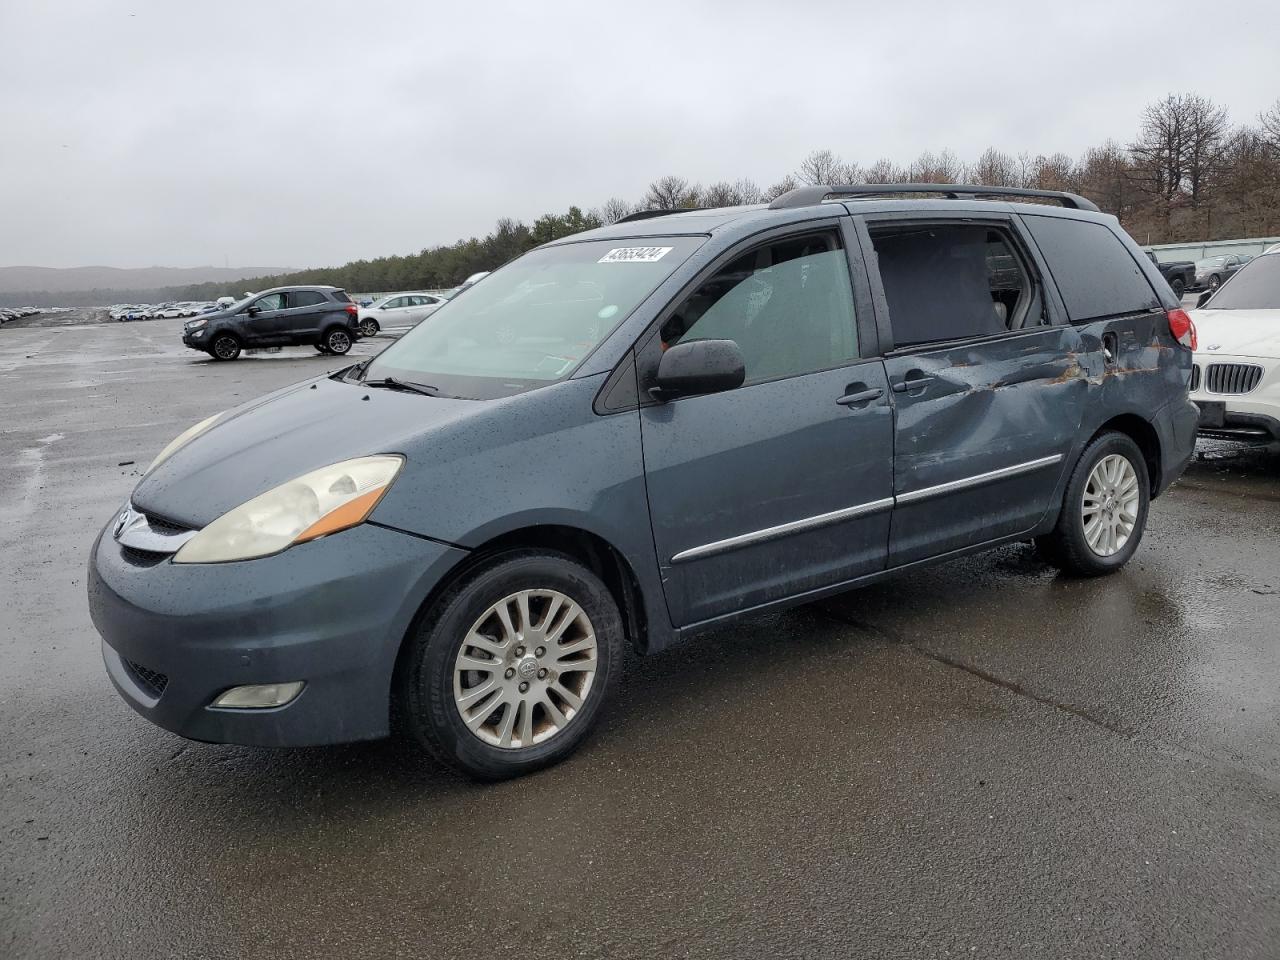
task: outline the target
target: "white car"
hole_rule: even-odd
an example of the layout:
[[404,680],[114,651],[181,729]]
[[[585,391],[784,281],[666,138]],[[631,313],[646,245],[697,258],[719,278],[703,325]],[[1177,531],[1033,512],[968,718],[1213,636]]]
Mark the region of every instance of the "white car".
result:
[[1200,408],[1200,431],[1202,435],[1259,441],[1280,441],[1280,250],[1272,250],[1250,261],[1213,293],[1203,294],[1191,314],[1198,336],[1191,381],[1191,398]]
[[152,319],[171,319],[183,317],[187,315],[185,308],[177,305],[155,308],[151,313]]
[[393,294],[383,297],[367,307],[360,308],[358,315],[360,336],[372,337],[382,330],[406,329],[412,327],[439,308],[445,302],[443,297],[431,294],[410,292]]

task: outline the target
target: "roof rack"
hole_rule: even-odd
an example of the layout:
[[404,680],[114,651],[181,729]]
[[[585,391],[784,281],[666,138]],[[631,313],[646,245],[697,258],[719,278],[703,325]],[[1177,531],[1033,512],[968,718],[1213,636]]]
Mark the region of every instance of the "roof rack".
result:
[[1098,212],[1099,208],[1091,201],[1081,196],[1066,192],[1024,188],[961,184],[897,183],[893,184],[818,185],[799,187],[780,195],[770,203],[769,209],[789,209],[819,204],[829,197],[873,197],[903,194],[939,194],[949,199],[977,199],[997,197],[1017,197],[1055,200],[1067,208]]
[[705,208],[672,208],[670,209],[656,209],[637,211],[620,218],[612,223],[623,223],[648,219],[668,215],[682,213],[686,213]]

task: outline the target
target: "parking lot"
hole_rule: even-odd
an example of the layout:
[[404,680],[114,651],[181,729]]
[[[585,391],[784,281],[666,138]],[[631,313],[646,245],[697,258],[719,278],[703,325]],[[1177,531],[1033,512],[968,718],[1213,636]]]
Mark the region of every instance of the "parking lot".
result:
[[[251,397],[348,362],[299,347],[218,364],[181,346],[180,321],[9,329],[0,334],[0,394],[4,406],[0,514],[0,730],[0,956],[825,957],[1280,957],[1280,453],[1207,445],[1181,482],[1153,505],[1147,537],[1133,563],[1110,579],[1062,579],[1021,545],[922,571],[818,605],[751,621],[644,660],[628,658],[618,696],[593,740],[560,767],[487,788],[455,777],[394,742],[280,751],[188,743],[136,717],[109,685],[85,603],[85,567],[91,542],[161,447],[189,424]],[[361,341],[350,356],[374,353],[383,341]]]

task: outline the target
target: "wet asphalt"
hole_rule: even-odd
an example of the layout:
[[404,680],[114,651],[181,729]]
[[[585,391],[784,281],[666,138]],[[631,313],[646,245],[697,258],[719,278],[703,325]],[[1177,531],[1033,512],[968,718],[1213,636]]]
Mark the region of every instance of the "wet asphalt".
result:
[[462,781],[394,742],[280,751],[188,743],[138,718],[110,687],[87,614],[84,570],[90,543],[162,445],[192,422],[270,389],[339,365],[305,348],[217,364],[181,347],[177,320],[151,323],[0,330],[0,898],[0,957],[955,957],[1280,957],[1280,453],[1207,445],[1182,481],[1154,504],[1144,545],[1123,573],[1098,581],[1062,579],[1020,545],[930,569],[824,603],[746,623],[643,660],[633,657],[597,735],[559,768],[493,787]]

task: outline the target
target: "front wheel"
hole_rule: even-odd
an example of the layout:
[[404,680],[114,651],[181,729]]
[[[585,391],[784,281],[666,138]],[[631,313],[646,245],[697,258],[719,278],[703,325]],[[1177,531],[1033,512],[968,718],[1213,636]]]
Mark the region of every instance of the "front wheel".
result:
[[1221,286],[1221,278],[1217,275],[1213,275],[1209,278],[1208,287],[1209,291],[1215,291]]
[[1185,285],[1182,279],[1176,278],[1171,282],[1171,287],[1175,295],[1179,300],[1183,297],[1185,290]]
[[1150,501],[1150,483],[1146,462],[1141,450],[1129,436],[1118,432],[1106,432],[1094,439],[1081,455],[1067,485],[1058,522],[1052,533],[1036,539],[1037,549],[1045,559],[1067,572],[1082,576],[1099,576],[1119,570],[1132,557],[1142,539]]
[[397,675],[397,715],[411,734],[439,760],[481,781],[510,778],[553,764],[573,752],[592,728],[604,703],[619,659],[623,632],[618,607],[605,584],[589,570],[563,554],[537,551],[516,551],[498,556],[447,591],[407,640]]
[[327,352],[337,355],[344,355],[349,351],[352,345],[351,337],[347,330],[336,327],[326,332],[322,340],[322,344]]
[[214,359],[222,361],[228,361],[237,359],[241,351],[241,344],[235,336],[228,334],[221,334],[216,336],[210,345],[210,352]]
[[359,332],[362,337],[368,338],[373,337],[379,332],[380,328],[376,320],[368,318],[361,321],[359,325]]

